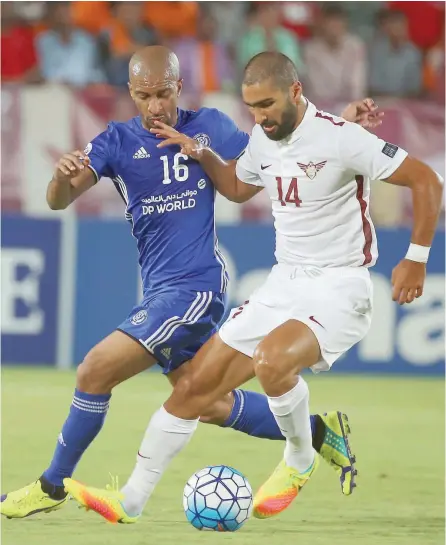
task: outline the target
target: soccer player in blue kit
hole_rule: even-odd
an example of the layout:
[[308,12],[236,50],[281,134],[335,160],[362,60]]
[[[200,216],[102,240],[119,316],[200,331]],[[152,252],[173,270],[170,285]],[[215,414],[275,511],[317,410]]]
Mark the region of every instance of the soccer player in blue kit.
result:
[[[143,283],[143,300],[119,327],[90,351],[77,369],[76,387],[68,417],[64,424],[50,465],[36,481],[16,491],[1,496],[0,512],[10,518],[22,518],[40,512],[48,512],[62,508],[68,499],[62,480],[71,476],[82,455],[102,428],[109,405],[112,388],[158,362],[173,385],[188,370],[187,363],[207,340],[211,338],[224,314],[228,276],[224,259],[219,250],[215,230],[214,211],[215,189],[199,163],[180,153],[179,148],[159,149],[157,137],[150,132],[158,120],[214,148],[225,160],[235,160],[245,149],[250,136],[238,129],[231,119],[216,109],[203,108],[196,112],[177,109],[177,103],[182,87],[177,56],[165,47],[155,46],[145,48],[134,55],[130,63],[130,93],[139,112],[138,116],[125,123],[112,123],[88,145],[85,151],[65,154],[58,162],[47,192],[47,201],[52,209],[64,209],[103,177],[111,178],[125,205],[125,214],[137,243]],[[237,389],[213,406],[201,419],[205,422],[233,428],[253,436],[284,440],[263,395]],[[333,451],[324,443],[330,416],[312,415],[312,427],[315,447],[331,464]]]

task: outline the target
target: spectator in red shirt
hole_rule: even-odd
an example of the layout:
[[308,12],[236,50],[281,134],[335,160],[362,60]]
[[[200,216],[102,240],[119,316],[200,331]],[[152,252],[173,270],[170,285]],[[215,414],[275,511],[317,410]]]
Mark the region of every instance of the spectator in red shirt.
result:
[[19,19],[16,14],[14,2],[2,2],[1,7],[1,76],[3,82],[10,82],[33,83],[40,81],[40,76],[37,62],[33,30]]
[[445,6],[444,2],[426,1],[402,1],[394,2],[387,2],[388,9],[404,13],[407,19],[410,39],[417,47],[424,51],[436,46],[440,40],[444,26]]

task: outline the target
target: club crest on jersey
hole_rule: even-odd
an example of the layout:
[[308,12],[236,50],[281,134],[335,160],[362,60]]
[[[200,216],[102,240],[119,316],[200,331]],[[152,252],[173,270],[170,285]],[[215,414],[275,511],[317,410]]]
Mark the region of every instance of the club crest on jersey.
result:
[[92,148],[92,144],[90,143],[88,143],[84,150],[84,153],[87,155],[91,152]]
[[202,133],[197,133],[193,138],[203,146],[206,147],[210,147],[211,143],[211,141],[210,137],[206,134]]
[[131,322],[134,325],[138,325],[142,323],[147,319],[148,315],[146,310],[141,310],[132,317]]
[[314,164],[311,160],[309,164],[305,164],[297,162],[297,164],[305,173],[308,178],[312,180],[316,177],[317,173],[324,167],[327,161],[324,161]]

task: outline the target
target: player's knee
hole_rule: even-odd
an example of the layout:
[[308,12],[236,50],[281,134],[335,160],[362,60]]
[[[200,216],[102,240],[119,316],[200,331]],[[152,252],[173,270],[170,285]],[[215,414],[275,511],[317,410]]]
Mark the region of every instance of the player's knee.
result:
[[[198,382],[191,376],[185,375],[177,382],[169,399],[165,406],[168,411],[171,410],[176,414],[185,419],[190,419],[199,418],[202,414],[206,414],[207,409],[211,406],[212,400],[201,390]],[[209,415],[212,419],[212,414]]]
[[275,389],[285,379],[283,370],[287,368],[286,361],[285,362],[287,355],[272,346],[268,346],[261,342],[257,347],[253,355],[254,370],[259,381],[264,389],[268,393]]
[[76,385],[79,390],[88,393],[94,393],[90,390],[92,389],[92,384],[94,381],[94,372],[91,366],[84,360],[77,368],[76,377]]
[[174,406],[177,408],[181,408],[181,413],[183,418],[198,418],[200,414],[199,401],[196,388],[191,377],[185,375],[179,379],[174,388],[169,401],[169,406]]
[[93,348],[86,356],[81,364],[77,367],[77,388],[84,392],[94,394],[103,394],[110,393],[113,388],[117,384],[113,377],[111,372],[112,366],[107,355],[101,349]]

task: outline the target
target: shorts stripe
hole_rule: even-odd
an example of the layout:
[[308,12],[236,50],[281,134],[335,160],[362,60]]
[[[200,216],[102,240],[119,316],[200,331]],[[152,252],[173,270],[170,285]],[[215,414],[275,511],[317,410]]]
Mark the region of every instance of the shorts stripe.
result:
[[[154,348],[169,338],[178,327],[184,324],[191,323],[195,323],[194,320],[197,314],[202,315],[202,309],[203,305],[206,305],[206,309],[212,298],[212,292],[197,292],[197,296],[185,313],[183,317],[176,316],[168,319],[148,338],[144,341],[141,339],[142,344],[153,353]],[[205,303],[209,300],[208,304]]]
[[154,340],[159,337],[163,330],[170,324],[174,322],[176,323],[177,321],[181,319],[179,316],[174,316],[165,321],[149,338],[142,342],[145,344],[148,344]]
[[202,298],[202,292],[197,292],[197,295],[194,301],[186,312],[184,318],[177,316],[172,317],[168,319],[147,339],[144,342],[147,348],[154,342],[155,342],[164,336],[168,330],[170,330],[172,326],[187,317],[188,313],[195,308],[199,303]]
[[190,325],[194,324],[206,313],[208,308],[212,301],[213,295],[212,291],[211,292],[203,293],[204,298],[199,304],[198,308],[194,309],[186,319],[186,316],[173,326],[170,330],[170,332],[161,339],[147,347],[150,349],[148,350],[152,351],[159,345],[166,342],[173,334],[177,329],[183,325]]

